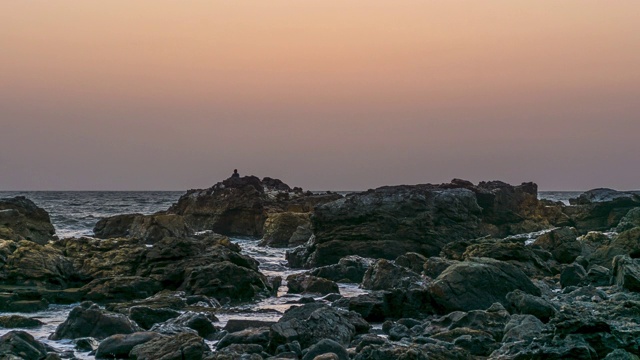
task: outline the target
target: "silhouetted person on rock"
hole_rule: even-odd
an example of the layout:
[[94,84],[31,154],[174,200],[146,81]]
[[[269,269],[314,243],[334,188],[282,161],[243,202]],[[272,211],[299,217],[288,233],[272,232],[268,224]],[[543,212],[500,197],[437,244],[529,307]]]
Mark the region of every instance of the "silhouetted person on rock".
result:
[[237,169],[234,169],[234,171],[232,175],[231,174],[231,178],[240,178],[240,176]]

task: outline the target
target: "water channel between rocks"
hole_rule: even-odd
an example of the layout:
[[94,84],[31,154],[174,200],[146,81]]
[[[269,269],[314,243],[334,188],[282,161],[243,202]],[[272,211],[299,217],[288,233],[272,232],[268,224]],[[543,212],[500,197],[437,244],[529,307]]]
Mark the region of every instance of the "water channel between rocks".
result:
[[[280,276],[283,280],[283,285],[279,288],[277,296],[263,299],[256,302],[243,304],[236,306],[225,306],[215,314],[220,321],[213,324],[217,327],[223,328],[230,319],[236,319],[266,321],[277,321],[287,309],[296,304],[302,296],[297,294],[287,294],[286,277],[292,274],[299,273],[306,270],[292,269],[287,267],[285,258],[286,248],[271,248],[258,246],[259,240],[232,238],[233,242],[240,245],[243,253],[255,259],[260,263],[259,268],[262,273],[268,277]],[[55,341],[47,339],[56,329],[58,325],[65,321],[69,313],[77,304],[70,305],[50,305],[46,311],[31,313],[4,313],[0,312],[0,316],[11,315],[18,315],[36,318],[45,323],[42,327],[31,329],[8,329],[0,328],[0,336],[14,330],[23,330],[29,333],[37,339],[61,351],[74,351],[75,356],[79,359],[95,359],[86,352],[75,351],[72,340],[63,340]],[[338,283],[342,297],[352,297],[368,292],[359,288],[358,284],[352,284]],[[207,341],[208,345],[214,350],[215,342]]]

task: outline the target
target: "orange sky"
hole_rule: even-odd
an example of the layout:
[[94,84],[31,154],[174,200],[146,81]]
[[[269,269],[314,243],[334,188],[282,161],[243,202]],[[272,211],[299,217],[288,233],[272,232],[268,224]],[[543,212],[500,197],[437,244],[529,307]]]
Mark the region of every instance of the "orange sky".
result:
[[433,1],[194,1],[137,0],[83,1],[0,1],[0,189],[181,189],[209,186],[239,168],[241,173],[275,177],[310,189],[364,189],[385,184],[443,182],[459,176],[473,181],[497,179],[513,182],[537,181],[542,189],[586,189],[594,187],[640,188],[640,170],[637,159],[640,152],[640,1],[543,0]]

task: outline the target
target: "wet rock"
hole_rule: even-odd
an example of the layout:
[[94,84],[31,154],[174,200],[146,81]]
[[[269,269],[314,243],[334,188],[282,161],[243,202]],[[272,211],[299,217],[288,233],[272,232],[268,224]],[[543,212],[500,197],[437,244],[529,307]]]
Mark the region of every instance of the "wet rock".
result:
[[[233,360],[237,359],[246,360],[260,360],[264,359],[264,356],[269,356],[264,351],[263,347],[257,344],[232,344],[217,351],[211,355],[207,356],[204,360]],[[279,356],[275,359],[285,358]],[[293,359],[297,359],[297,357],[293,357]]]
[[407,268],[395,264],[391,261],[380,259],[373,264],[366,272],[361,285],[364,289],[375,290],[387,290],[395,288],[407,288],[416,284],[422,284],[423,280],[421,276]]
[[387,319],[398,319],[406,317],[422,318],[426,316],[434,313],[431,303],[430,295],[428,289],[416,287],[409,289],[395,289],[391,291],[374,291],[368,294],[364,294],[353,297],[341,299],[333,303],[333,306],[340,307],[360,314],[365,320],[373,322],[381,322]]
[[434,303],[439,311],[446,313],[451,311],[460,310],[464,311],[487,308],[497,302],[507,305],[506,294],[517,289],[536,296],[541,294],[540,289],[536,287],[522,271],[508,263],[486,258],[475,258],[470,261],[460,262],[449,267],[429,285],[429,290]]
[[227,323],[223,329],[224,330],[230,333],[236,332],[252,328],[256,328],[269,327],[277,322],[273,321],[266,321],[247,319],[228,319]]
[[48,213],[30,200],[21,196],[12,198],[0,199],[0,239],[20,241],[18,240],[28,240],[43,245],[55,237],[55,230],[52,224]]
[[264,348],[265,348],[269,345],[270,337],[270,329],[267,327],[260,328],[252,328],[230,333],[226,335],[218,342],[217,347],[218,350],[223,349],[233,344],[257,344]]
[[619,233],[629,230],[635,227],[640,227],[640,206],[635,208],[630,209],[626,214],[620,221],[617,227],[616,226],[616,231]]
[[211,322],[218,320],[212,315],[205,315],[205,314],[188,311],[175,318],[171,318],[163,323],[156,324],[151,327],[150,331],[156,332],[167,335],[178,334],[184,332],[193,332],[206,339],[211,339],[218,331]]
[[155,324],[164,322],[170,319],[178,317],[181,313],[175,310],[168,308],[161,308],[157,309],[146,306],[134,306],[129,309],[129,318],[134,321],[142,328],[146,330],[150,329]]
[[133,237],[141,239],[147,243],[152,244],[166,237],[188,237],[194,233],[186,224],[182,216],[171,214],[156,214],[152,215],[132,214],[125,214],[106,218],[99,220],[93,230],[96,237],[105,239],[109,238],[128,237]]
[[100,342],[94,338],[88,337],[84,337],[86,338],[79,338],[72,340],[75,345],[75,349],[82,352],[91,352],[97,350],[97,349],[100,344]]
[[587,273],[587,282],[594,286],[607,286],[610,284],[611,274],[610,270],[602,266],[595,265],[588,269],[590,270]]
[[640,360],[640,356],[632,354],[622,349],[617,349],[606,355],[607,356],[603,359],[606,360]]
[[148,342],[161,336],[160,334],[152,332],[138,332],[130,334],[118,334],[110,336],[103,340],[98,347],[95,355],[96,359],[129,358],[129,354],[135,346]]
[[485,310],[475,310],[467,312],[456,311],[440,318],[434,319],[428,322],[428,326],[424,329],[423,334],[430,336],[447,331],[463,328],[482,331],[492,336],[495,341],[501,341],[504,334],[504,329],[511,316],[501,304],[497,303]]
[[11,312],[29,313],[33,313],[45,310],[49,307],[49,303],[45,299],[37,300],[23,300],[18,294],[12,293],[0,293],[0,311]]
[[375,345],[364,346],[355,356],[353,360],[447,360],[451,359],[456,360],[471,359],[472,355],[463,349],[452,344],[444,342],[434,342],[433,343],[421,344],[407,344],[397,345],[393,344]]
[[344,346],[337,342],[329,339],[322,339],[317,343],[311,346],[301,360],[310,360],[317,359],[318,356],[325,355],[334,354],[333,358],[337,360],[349,360],[349,356]]
[[330,280],[305,274],[292,274],[287,277],[287,281],[288,293],[315,294],[324,295],[332,293],[340,293],[338,285],[334,282]]
[[83,287],[81,291],[86,292],[84,299],[98,302],[113,301],[123,301],[146,298],[153,295],[158,292],[163,288],[160,282],[156,280],[144,277],[136,276],[119,276],[117,277],[95,279]]
[[140,331],[139,327],[125,316],[121,314],[112,313],[99,308],[99,306],[90,302],[85,302],[74,308],[69,314],[68,318],[61,324],[57,328],[55,332],[49,337],[51,340],[72,339],[83,337],[93,337],[97,339],[102,339],[115,334],[127,334]]
[[462,260],[470,259],[476,257],[485,257],[507,262],[519,268],[530,277],[539,276],[551,275],[553,271],[540,255],[542,255],[540,251],[526,245],[522,242],[493,241],[489,239],[475,243],[473,243],[466,247],[462,256]]
[[183,333],[171,336],[161,336],[152,340],[136,346],[131,351],[129,356],[138,360],[194,360],[201,359],[210,353],[210,350],[202,338],[195,334],[189,333]]
[[365,258],[355,255],[345,257],[339,260],[337,264],[329,265],[313,269],[308,273],[311,275],[324,278],[338,282],[361,283],[365,273],[372,264],[374,260],[373,259]]
[[0,353],[4,359],[11,360],[27,360],[44,358],[47,354],[47,349],[44,344],[36,340],[33,336],[26,332],[22,331],[11,331],[0,337]]
[[298,341],[303,349],[308,347],[318,342],[322,339],[331,339],[345,346],[349,344],[356,332],[356,328],[352,323],[351,317],[360,315],[353,313],[348,316],[348,312],[343,310],[329,307],[325,305],[313,303],[291,308],[285,312],[281,319],[276,324],[271,327],[270,342],[269,348],[274,350],[280,345],[288,343],[292,341]]
[[640,291],[640,259],[632,259],[627,256],[616,256],[613,260],[613,278],[616,285],[630,291]]
[[270,214],[265,221],[263,232],[264,233],[262,241],[260,243],[261,246],[279,247],[293,247],[306,243],[312,235],[310,219],[310,213],[305,213],[283,212]]
[[587,276],[585,269],[580,265],[576,263],[563,267],[565,268],[562,271],[560,279],[560,283],[563,288],[571,286],[578,286],[584,283]]
[[590,265],[600,265],[608,268],[612,268],[612,261],[615,256],[622,255],[627,255],[633,258],[640,257],[640,226],[623,232],[614,237],[608,244],[600,247],[593,252],[588,258]]
[[389,340],[394,341],[398,341],[404,338],[411,338],[412,334],[409,328],[405,325],[398,323],[388,321],[383,324],[383,332],[389,336]]
[[39,320],[35,318],[30,318],[22,316],[16,315],[12,315],[8,316],[0,316],[0,327],[7,328],[37,328],[45,324]]
[[578,232],[573,228],[563,227],[558,229],[555,229],[540,236],[534,241],[533,245],[548,251],[553,255],[554,259],[561,263],[568,264],[573,262],[582,252],[582,246],[581,242],[577,240]]
[[530,314],[545,322],[549,321],[549,319],[555,315],[556,311],[555,307],[548,301],[542,298],[528,294],[520,290],[516,290],[507,294],[506,298],[509,303],[507,308],[513,313],[520,314]]

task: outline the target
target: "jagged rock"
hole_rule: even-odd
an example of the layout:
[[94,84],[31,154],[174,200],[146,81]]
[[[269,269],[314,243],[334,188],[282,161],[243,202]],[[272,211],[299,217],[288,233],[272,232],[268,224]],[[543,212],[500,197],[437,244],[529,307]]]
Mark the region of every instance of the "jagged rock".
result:
[[65,287],[69,285],[73,279],[75,272],[72,262],[64,256],[62,252],[48,245],[42,245],[26,240],[18,241],[0,240],[0,258],[2,258],[0,273],[0,278],[4,284],[27,285],[40,285],[44,287]]
[[582,233],[590,231],[605,231],[617,226],[618,224],[631,209],[640,206],[640,195],[629,192],[619,192],[609,189],[594,189],[583,194],[576,199],[570,199],[570,203],[575,206],[564,207],[564,211],[578,231]]
[[633,192],[624,192],[611,189],[607,188],[597,188],[585,192],[581,194],[576,198],[569,199],[570,204],[575,205],[581,205],[597,203],[610,202],[619,199],[628,199],[640,202],[640,198],[638,194]]
[[288,293],[293,293],[306,294],[308,293],[324,295],[332,293],[340,294],[338,285],[334,282],[330,280],[301,273],[302,274],[293,274],[288,276],[286,280],[287,280]]
[[594,251],[591,255],[587,257],[590,265],[600,265],[608,268],[612,268],[612,261],[615,256],[622,255],[627,255],[633,258],[640,257],[640,226],[623,232],[612,238],[609,243],[600,247]]
[[322,339],[331,339],[345,346],[349,344],[356,332],[356,327],[353,323],[353,318],[357,319],[362,322],[365,322],[358,314],[352,313],[339,309],[327,307],[326,305],[312,303],[288,309],[277,323],[271,327],[270,342],[269,348],[274,350],[280,345],[288,343],[295,340],[298,341],[303,349],[308,347],[316,343]]
[[585,270],[580,264],[574,263],[563,268],[560,278],[560,283],[563,288],[571,286],[578,286],[584,283],[587,276],[587,274]]
[[507,262],[521,269],[526,274],[531,277],[538,276],[551,275],[553,271],[540,255],[542,255],[540,251],[528,246],[521,242],[505,242],[488,240],[468,245],[462,255],[462,260],[470,259],[476,257],[482,257],[491,258]]
[[233,344],[256,344],[261,346],[265,348],[269,345],[270,337],[270,329],[267,327],[261,327],[259,328],[252,328],[226,334],[218,343],[216,347],[218,350],[223,349]]
[[209,189],[199,190],[190,190],[184,195],[169,209],[167,213],[182,215],[189,226],[196,231],[210,230],[225,235],[236,235],[261,237],[268,214],[283,212],[292,212],[307,213],[313,210],[316,205],[342,198],[337,194],[315,194],[292,190],[279,180],[268,178],[261,180],[254,176],[244,176],[246,177],[230,178],[218,183]]
[[372,264],[374,260],[373,259],[365,258],[355,255],[342,258],[337,264],[329,265],[312,269],[309,273],[311,275],[324,278],[338,282],[344,282],[361,283],[365,273]]
[[431,336],[446,331],[454,330],[460,328],[465,328],[482,331],[491,335],[495,341],[501,341],[504,334],[504,328],[510,318],[510,314],[506,310],[500,303],[496,303],[485,310],[473,310],[468,312],[454,311],[440,318],[434,319],[428,323],[430,325],[423,330],[423,335],[427,335]]
[[195,334],[189,333],[181,333],[173,336],[160,336],[152,340],[136,346],[130,352],[129,357],[139,360],[196,360],[203,359],[206,355],[210,353],[210,350],[202,338]]
[[423,271],[424,265],[427,261],[426,257],[420,254],[412,252],[410,252],[396,258],[394,262],[395,264],[409,269],[416,273],[420,274]]
[[390,261],[384,259],[380,259],[373,264],[366,272],[361,285],[364,289],[375,290],[389,290],[395,288],[407,288],[413,285],[422,285],[422,277],[418,274],[405,267],[399,266]]
[[218,263],[192,268],[181,287],[184,290],[189,294],[210,296],[219,299],[229,298],[236,300],[250,300],[261,294],[265,295],[269,292],[270,286],[265,276],[254,270],[237,265],[228,261],[224,261]]
[[540,296],[541,292],[521,270],[508,263],[488,258],[474,258],[469,261],[461,262],[451,266],[436,278],[434,282],[429,285],[431,296],[438,310],[444,312],[459,310],[467,311],[487,308],[497,301],[507,305],[506,294],[517,289],[536,296]]
[[84,337],[86,338],[79,338],[72,340],[75,345],[75,349],[82,352],[90,352],[95,351],[99,347],[100,343],[97,339],[89,337]]
[[638,355],[632,354],[622,349],[616,349],[607,355],[604,359],[605,360],[640,360],[640,358]]
[[640,227],[640,205],[639,207],[633,208],[627,212],[625,216],[621,219],[617,227],[616,226],[616,231],[619,233],[624,231],[629,230],[635,227]]
[[587,273],[587,280],[591,285],[596,286],[606,286],[610,284],[611,272],[610,270],[602,266],[595,265],[591,267]]
[[312,235],[310,219],[310,213],[305,213],[283,212],[270,214],[265,221],[263,232],[263,238],[260,244],[261,246],[280,247],[293,247],[306,243]]
[[538,237],[533,244],[545,250],[549,251],[558,262],[566,264],[572,263],[582,252],[582,246],[581,242],[577,240],[578,233],[575,229],[566,227],[552,230]]
[[212,315],[207,316],[205,314],[188,311],[175,318],[172,318],[162,323],[157,323],[150,328],[150,331],[156,332],[167,335],[172,335],[184,332],[193,332],[206,339],[210,339],[218,331],[211,322],[218,320]]
[[[245,360],[260,360],[264,359],[263,354],[265,355],[263,346],[256,344],[232,344],[217,351],[211,355],[207,356],[204,360],[234,360],[238,359]],[[273,359],[282,359],[285,357],[276,357]]]
[[97,305],[87,301],[74,308],[69,314],[67,319],[57,327],[56,331],[49,337],[51,340],[72,339],[83,337],[93,337],[97,339],[102,339],[115,334],[127,334],[143,330],[125,316],[121,314],[112,313],[105,310],[101,309]]
[[539,335],[544,329],[544,325],[540,319],[532,315],[525,314],[527,315],[513,315],[505,326],[504,331],[504,335],[501,342],[512,342],[526,340],[531,340]]
[[55,237],[55,230],[52,224],[48,213],[30,200],[21,196],[12,198],[0,199],[0,239],[20,241],[18,240],[28,240],[43,245]]
[[466,360],[473,357],[470,353],[461,348],[449,343],[439,341],[437,342],[422,344],[407,344],[397,345],[393,344],[373,345],[369,345],[362,348],[353,359],[356,360]]
[[5,334],[0,337],[0,353],[3,359],[12,360],[27,360],[44,358],[47,354],[47,349],[45,345],[37,340],[27,332],[14,330]]
[[153,332],[138,332],[130,334],[118,334],[110,336],[103,340],[98,347],[95,355],[96,359],[129,358],[129,354],[135,346],[148,342],[161,336],[160,334]]
[[11,315],[9,316],[0,316],[0,327],[7,328],[35,328],[44,325],[43,322],[35,318],[28,318],[23,316],[15,315]]
[[408,252],[414,252],[427,256],[438,255],[443,246],[454,240],[472,239],[485,235],[504,235],[526,231],[540,230],[550,226],[550,218],[545,217],[546,206],[542,206],[537,199],[537,185],[530,183],[514,186],[499,182],[480,183],[476,187],[467,182],[458,181],[443,185],[388,186],[365,192],[350,194],[346,197],[317,207],[311,219],[316,239],[308,244],[306,251],[297,250],[291,252],[290,261],[308,267],[316,267],[335,263],[341,258],[348,255],[358,255],[367,257],[393,259]]
[[164,322],[170,319],[179,317],[181,312],[168,308],[161,308],[157,309],[146,306],[134,306],[129,309],[129,318],[134,321],[142,328],[146,330],[150,329],[153,325]]
[[450,260],[445,258],[437,257],[431,257],[427,258],[423,266],[423,273],[430,278],[434,279],[436,278],[449,267],[458,261]]
[[515,290],[506,295],[506,298],[509,303],[507,308],[509,309],[511,313],[524,314],[529,314],[534,316],[545,322],[549,321],[549,319],[555,315],[556,311],[555,307],[548,301],[542,298],[528,294],[520,290]]
[[147,243],[152,244],[166,237],[186,237],[192,235],[193,233],[186,224],[182,216],[171,214],[156,214],[152,215],[132,214],[123,214],[110,217],[99,220],[95,226],[93,231],[96,237],[105,239],[109,238],[130,237],[140,238]]
[[640,259],[632,259],[627,256],[620,255],[615,257],[613,260],[613,278],[616,286],[632,291],[640,291]]

